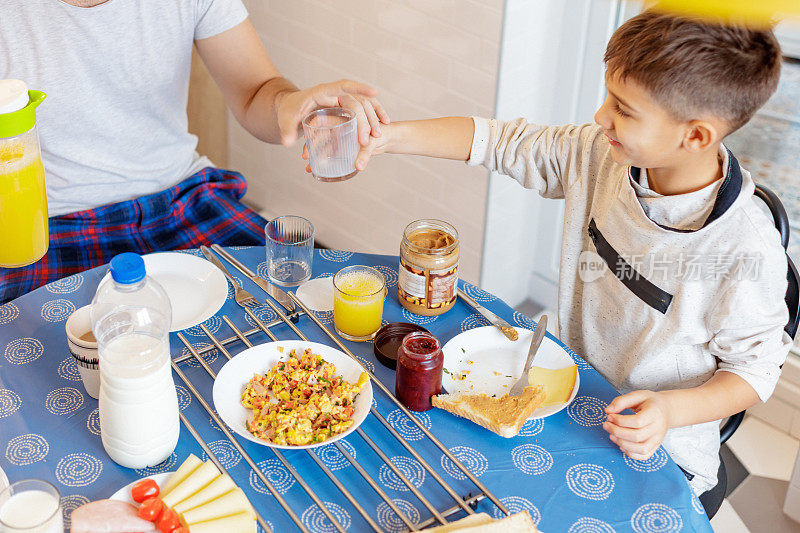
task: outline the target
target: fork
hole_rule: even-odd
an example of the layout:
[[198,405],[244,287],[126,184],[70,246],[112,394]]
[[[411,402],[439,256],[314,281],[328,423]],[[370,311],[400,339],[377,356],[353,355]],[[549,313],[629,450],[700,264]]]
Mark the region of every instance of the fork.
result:
[[256,306],[260,305],[254,296],[242,288],[238,282],[229,273],[226,268],[211,250],[205,246],[201,246],[200,249],[205,258],[220,270],[230,283],[234,289],[234,299],[238,305],[244,308],[252,306]]

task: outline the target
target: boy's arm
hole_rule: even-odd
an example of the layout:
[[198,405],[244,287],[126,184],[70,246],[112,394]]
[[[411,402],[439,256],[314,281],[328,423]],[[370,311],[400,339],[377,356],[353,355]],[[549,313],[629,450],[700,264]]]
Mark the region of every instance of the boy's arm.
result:
[[524,119],[506,121],[459,117],[400,122],[383,127],[381,137],[371,139],[370,144],[362,149],[356,160],[356,169],[363,170],[372,154],[387,153],[421,155],[466,161],[471,165],[482,165],[489,169],[512,177],[525,187],[536,190],[543,196],[550,198],[563,198],[565,190],[587,172],[591,155],[597,147],[602,148],[601,128],[591,125],[547,126],[527,123]]
[[[698,387],[657,392],[644,390],[636,391],[615,398],[606,408],[607,420],[603,425],[613,442],[630,457],[637,460],[646,460],[659,448],[668,429],[720,420],[760,403],[759,395],[749,383],[739,376],[730,372],[720,371],[704,384]],[[618,414],[626,409],[632,409],[637,414],[629,415]]]
[[[372,141],[379,145],[383,144],[382,149],[372,153],[381,153],[408,154],[465,161],[469,159],[474,133],[474,122],[472,118],[466,117],[447,117],[435,119],[414,121],[397,122],[391,125],[385,143],[380,140]],[[363,150],[358,159],[365,167],[369,156],[368,150]]]

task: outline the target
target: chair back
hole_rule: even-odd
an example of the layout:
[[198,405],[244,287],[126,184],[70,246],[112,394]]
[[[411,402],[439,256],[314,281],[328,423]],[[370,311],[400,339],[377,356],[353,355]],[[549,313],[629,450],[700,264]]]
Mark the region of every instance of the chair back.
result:
[[[793,340],[796,336],[800,319],[800,273],[787,253],[787,288],[785,300],[789,313],[789,319],[784,329]],[[776,194],[763,185],[756,185],[754,194],[764,202],[772,215],[776,227],[780,233],[782,246],[787,250],[790,234],[790,229],[788,217],[782,204]],[[724,443],[732,436],[743,420],[745,410],[730,417],[720,429],[720,442]]]

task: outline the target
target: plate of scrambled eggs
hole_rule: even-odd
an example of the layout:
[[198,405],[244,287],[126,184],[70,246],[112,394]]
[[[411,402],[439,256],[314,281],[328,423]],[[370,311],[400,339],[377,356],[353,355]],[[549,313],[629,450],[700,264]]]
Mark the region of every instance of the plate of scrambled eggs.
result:
[[223,421],[234,431],[246,439],[267,446],[286,449],[309,448],[325,445],[340,439],[356,429],[367,416],[372,404],[372,384],[362,366],[343,352],[323,344],[303,341],[278,341],[255,346],[240,353],[225,364],[218,374],[213,387],[213,399],[215,407]]

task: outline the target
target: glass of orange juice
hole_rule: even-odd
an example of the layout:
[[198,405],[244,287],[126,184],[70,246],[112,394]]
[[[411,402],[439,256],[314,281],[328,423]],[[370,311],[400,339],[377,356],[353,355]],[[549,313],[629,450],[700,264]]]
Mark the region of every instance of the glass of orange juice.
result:
[[384,276],[377,270],[369,266],[355,265],[346,267],[338,271],[333,277],[334,293],[334,322],[337,333],[345,339],[358,342],[372,339],[381,325],[384,300],[387,292]]

